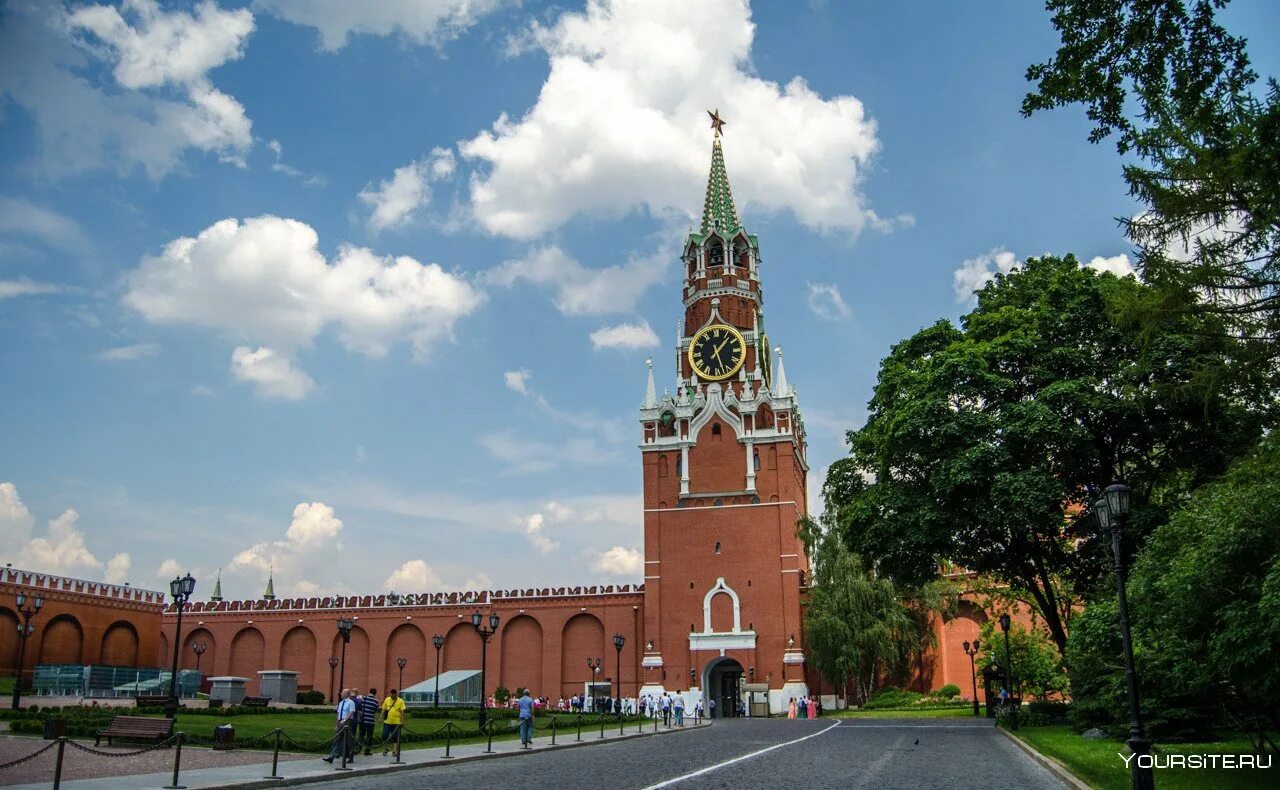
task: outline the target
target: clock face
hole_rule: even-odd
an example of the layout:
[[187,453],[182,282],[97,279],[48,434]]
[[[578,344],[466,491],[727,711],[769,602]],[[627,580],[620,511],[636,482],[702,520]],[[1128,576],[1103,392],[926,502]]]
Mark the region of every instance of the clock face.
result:
[[695,335],[690,344],[688,355],[691,366],[697,375],[704,380],[716,381],[727,379],[738,372],[745,360],[745,342],[741,334],[734,328],[726,325],[712,325],[701,330]]

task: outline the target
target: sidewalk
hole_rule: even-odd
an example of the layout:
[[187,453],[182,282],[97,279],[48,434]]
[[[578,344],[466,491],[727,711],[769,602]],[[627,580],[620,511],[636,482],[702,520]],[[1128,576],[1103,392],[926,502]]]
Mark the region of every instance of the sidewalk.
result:
[[[444,746],[401,750],[402,765],[394,765],[392,756],[359,757],[347,771],[338,770],[338,763],[326,764],[320,758],[281,760],[277,772],[281,779],[265,779],[271,772],[270,762],[181,771],[179,784],[188,788],[206,790],[214,788],[264,788],[343,780],[353,777],[389,773],[474,760],[516,756],[521,753],[590,746],[595,744],[690,731],[708,726],[704,719],[698,728],[688,724],[685,728],[659,726],[655,733],[652,722],[646,722],[644,732],[638,734],[634,723],[627,725],[625,734],[620,736],[616,725],[605,728],[605,737],[601,739],[599,728],[584,727],[580,742],[576,740],[576,728],[557,731],[555,747],[548,732],[538,731],[531,749],[521,749],[517,739],[494,741],[492,753],[485,753],[486,743],[453,745],[448,759],[444,758]],[[65,781],[60,785],[67,790],[142,790],[170,786],[173,778],[170,770],[165,772]],[[51,774],[48,782],[9,786],[18,790],[46,790],[53,784]]]

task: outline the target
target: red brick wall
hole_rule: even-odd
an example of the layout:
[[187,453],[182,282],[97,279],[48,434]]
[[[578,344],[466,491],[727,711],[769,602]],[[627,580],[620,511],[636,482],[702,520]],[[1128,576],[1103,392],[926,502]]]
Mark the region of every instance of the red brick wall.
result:
[[502,684],[513,692],[519,687],[524,686],[532,689],[534,694],[553,696],[559,693],[559,689],[543,689],[543,633],[541,627],[534,618],[528,615],[520,615],[503,626],[501,654]]
[[[405,658],[407,662],[403,674],[405,686],[410,686],[434,675],[434,660],[428,669],[426,663],[428,641],[418,625],[411,623],[406,623],[395,628],[388,639],[384,667],[384,675],[377,687],[384,692],[390,688],[400,688],[400,670],[397,662],[397,658]],[[434,648],[432,648],[432,660],[434,657]]]
[[321,688],[327,695],[327,675],[319,685],[315,674],[317,641],[314,634],[309,628],[298,624],[287,632],[281,644],[281,653],[280,668],[298,672],[297,682],[299,689]]

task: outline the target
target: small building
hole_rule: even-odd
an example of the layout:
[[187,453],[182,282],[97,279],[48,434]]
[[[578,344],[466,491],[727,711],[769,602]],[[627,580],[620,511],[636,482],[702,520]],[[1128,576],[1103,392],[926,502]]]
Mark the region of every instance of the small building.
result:
[[481,670],[462,669],[443,672],[438,677],[434,676],[400,691],[407,707],[435,707],[437,687],[439,691],[439,706],[479,706],[481,698]]

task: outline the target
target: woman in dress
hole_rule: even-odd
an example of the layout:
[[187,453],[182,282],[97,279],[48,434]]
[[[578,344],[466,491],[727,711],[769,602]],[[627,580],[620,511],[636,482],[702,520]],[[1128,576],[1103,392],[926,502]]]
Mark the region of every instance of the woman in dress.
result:
[[795,719],[797,715],[797,709],[796,702],[795,698],[791,698],[788,707],[788,719]]
[[808,719],[817,719],[817,701],[813,698],[808,699]]

